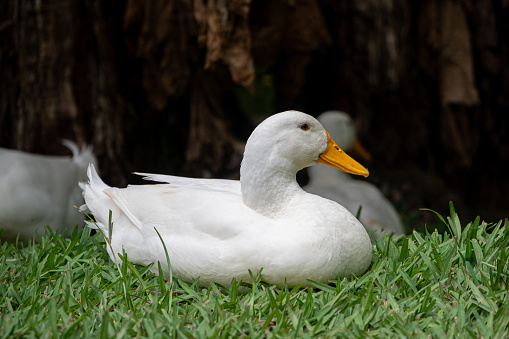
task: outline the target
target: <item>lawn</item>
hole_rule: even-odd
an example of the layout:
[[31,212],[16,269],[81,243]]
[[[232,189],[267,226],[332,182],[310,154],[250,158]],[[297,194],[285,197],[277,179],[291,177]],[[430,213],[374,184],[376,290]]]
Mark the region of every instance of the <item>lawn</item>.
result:
[[279,289],[261,282],[259,272],[253,272],[251,284],[234,282],[229,286],[212,285],[205,289],[171,278],[167,281],[149,272],[147,267],[132,265],[124,259],[118,266],[111,262],[105,249],[105,242],[101,234],[91,235],[91,230],[75,231],[71,238],[67,239],[50,231],[37,243],[28,245],[1,243],[0,251],[0,337],[92,337],[96,338],[127,337],[235,337],[246,336],[254,338],[289,337],[309,338],[314,337],[469,337],[500,338],[509,336],[508,258],[509,227],[502,222],[495,224],[482,223],[480,218],[463,226],[451,205],[451,217],[436,216],[448,225],[446,234],[433,233],[417,233],[404,237],[379,239],[373,246],[374,254],[371,268],[361,277],[332,281],[328,284],[314,283],[314,289]]

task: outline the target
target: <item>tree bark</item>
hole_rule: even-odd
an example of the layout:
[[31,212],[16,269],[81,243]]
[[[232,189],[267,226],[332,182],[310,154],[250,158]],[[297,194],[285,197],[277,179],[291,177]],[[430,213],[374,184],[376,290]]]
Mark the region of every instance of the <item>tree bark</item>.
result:
[[66,152],[59,140],[70,139],[80,144],[86,142],[92,143],[96,154],[102,163],[109,162],[108,173],[122,177],[121,153],[123,142],[122,123],[125,107],[119,88],[114,45],[112,38],[114,28],[105,17],[111,15],[101,1],[91,1],[86,3],[21,0],[3,2],[2,21],[1,73],[5,74],[0,83],[1,97],[0,128],[3,146],[41,154],[62,154]]

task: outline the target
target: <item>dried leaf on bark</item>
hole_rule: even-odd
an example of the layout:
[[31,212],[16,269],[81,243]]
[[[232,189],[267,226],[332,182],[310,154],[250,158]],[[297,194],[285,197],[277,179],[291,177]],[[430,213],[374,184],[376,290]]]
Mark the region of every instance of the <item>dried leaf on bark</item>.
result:
[[206,51],[204,69],[212,69],[215,63],[222,61],[228,66],[233,81],[247,88],[252,89],[255,77],[254,68],[251,51],[251,38],[248,23],[250,0],[237,0],[233,1],[217,0],[209,0],[206,4],[201,0],[194,0],[194,16],[199,28],[199,34],[197,40],[203,48],[205,45]]

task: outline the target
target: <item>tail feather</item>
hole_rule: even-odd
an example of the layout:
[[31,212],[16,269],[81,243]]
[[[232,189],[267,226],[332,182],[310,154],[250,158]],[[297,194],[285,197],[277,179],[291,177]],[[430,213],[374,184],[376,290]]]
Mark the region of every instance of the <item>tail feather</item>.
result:
[[[116,263],[119,257],[116,255],[124,250],[129,253],[133,262],[145,264],[152,262],[147,256],[151,254],[145,242],[143,231],[139,221],[131,212],[125,202],[122,198],[122,194],[117,194],[122,189],[113,188],[105,184],[98,175],[93,164],[90,164],[87,171],[88,179],[88,183],[82,183],[83,194],[87,207],[95,218],[95,222],[87,221],[86,224],[88,227],[98,229],[107,237],[109,245],[107,249],[111,259]],[[109,224],[110,220],[113,224],[111,228]]]
[[93,222],[89,220],[86,220],[85,222],[86,226],[92,229],[98,229],[98,226]]
[[63,141],[62,139],[62,144],[68,148],[70,150],[71,150],[73,157],[74,158],[78,157],[80,153],[79,146],[78,148],[77,144],[70,140],[64,139]]
[[[80,183],[80,187],[82,188],[85,201],[86,207],[95,217],[97,226],[104,232],[109,233],[108,220],[108,216],[106,220],[102,220],[100,213],[96,213],[97,211],[104,210],[110,210],[114,211],[118,209],[115,203],[106,195],[105,191],[111,187],[104,183],[97,173],[93,164],[92,163],[88,165],[87,173],[89,181],[88,183]],[[95,224],[91,222],[86,222],[87,226],[93,228],[97,228]]]
[[62,140],[62,144],[71,150],[73,156],[71,161],[78,167],[79,171],[79,181],[84,179],[85,170],[89,164],[97,164],[97,160],[94,154],[92,145],[83,144],[80,150],[77,144],[69,140]]
[[97,173],[97,172],[93,163],[90,163],[87,170],[87,174],[89,181],[90,186],[94,186],[98,189],[102,190],[110,188],[110,186],[106,185],[102,180]]

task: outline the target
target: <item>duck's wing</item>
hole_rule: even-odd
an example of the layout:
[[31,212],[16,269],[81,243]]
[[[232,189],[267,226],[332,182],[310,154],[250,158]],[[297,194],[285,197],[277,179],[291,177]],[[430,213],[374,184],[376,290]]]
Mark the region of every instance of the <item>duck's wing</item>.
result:
[[135,185],[123,189],[109,188],[102,190],[103,198],[94,200],[88,192],[90,185],[84,189],[87,204],[98,221],[98,226],[108,235],[109,209],[113,210],[111,220],[113,224],[111,239],[113,253],[109,250],[112,260],[124,249],[129,256],[129,260],[141,264],[155,263],[161,260],[164,271],[165,252],[157,231],[163,240],[170,256],[175,274],[182,278],[195,278],[200,276],[203,281],[216,281],[217,276],[226,278],[222,283],[229,283],[231,277],[247,271],[246,267],[258,268],[259,254],[258,238],[272,228],[274,221],[260,215],[243,204],[239,193],[223,190],[219,187],[206,188],[195,185],[182,186],[175,184]]
[[191,178],[167,175],[145,173],[135,172],[134,174],[138,175],[143,176],[143,179],[153,181],[172,184],[177,186],[184,187],[191,189],[198,189],[236,193],[240,194],[240,183],[238,180],[216,179]]
[[87,205],[98,221],[98,226],[104,231],[108,231],[109,215],[109,210],[112,210],[112,220],[114,224],[114,233],[121,232],[124,227],[140,232],[144,235],[155,235],[154,228],[157,228],[161,235],[182,235],[192,237],[210,237],[223,240],[232,238],[245,230],[270,223],[267,218],[246,206],[242,201],[239,182],[232,180],[196,179],[159,175],[144,175],[150,180],[170,182],[172,184],[134,185],[122,189],[110,187],[104,184],[91,165],[89,169],[89,184],[83,186]]
[[250,220],[261,219],[259,215],[244,205],[239,194],[228,190],[224,190],[220,187],[208,188],[197,186],[181,186],[177,184],[159,184],[155,185],[132,185],[125,189],[111,188],[105,191],[106,194],[132,222],[138,229],[152,231],[155,226],[161,232],[167,234],[176,234],[184,232],[193,232],[197,231],[223,239],[235,236],[240,230],[239,226],[241,218]]

